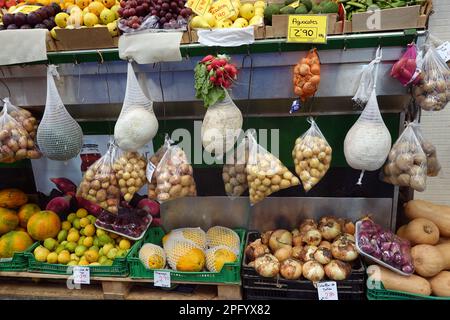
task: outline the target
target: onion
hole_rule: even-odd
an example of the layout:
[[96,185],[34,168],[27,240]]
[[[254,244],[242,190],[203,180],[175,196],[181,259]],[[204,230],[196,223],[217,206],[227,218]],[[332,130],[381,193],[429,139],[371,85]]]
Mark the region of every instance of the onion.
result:
[[289,258],[281,263],[280,269],[280,273],[283,278],[291,280],[295,280],[300,278],[302,274],[302,263],[299,261],[295,259]]
[[338,222],[334,217],[323,217],[320,219],[319,226],[319,231],[320,231],[323,238],[327,240],[332,240],[336,238],[341,232],[341,226]]
[[292,253],[292,247],[282,247],[275,251],[274,256],[281,262],[291,257]]
[[292,258],[294,258],[300,260],[302,259],[303,246],[299,245],[301,246],[295,246],[292,248],[292,252],[291,254]]
[[303,234],[312,229],[317,229],[317,225],[315,221],[312,219],[305,219],[301,224],[299,228],[300,233],[302,233]]
[[314,260],[314,254],[318,248],[315,246],[304,246],[301,255],[301,260],[303,260],[305,262],[309,261]]
[[303,236],[303,237],[302,241],[309,245],[318,246],[322,239],[322,236],[318,229],[311,229],[310,230],[306,232]]
[[261,238],[262,244],[267,245],[269,244],[269,240],[273,232],[274,231],[268,231],[264,232],[261,236]]
[[323,265],[325,265],[329,263],[332,259],[333,257],[330,249],[329,249],[325,247],[319,247],[316,251],[313,256],[315,260]]
[[269,241],[269,246],[273,253],[274,252],[283,247],[291,247],[292,243],[292,233],[287,230],[282,229],[278,229],[271,234]]
[[300,234],[298,235],[293,236],[292,243],[293,246],[298,246],[302,245],[303,241],[302,240],[303,238]]
[[329,279],[338,281],[339,280],[344,280],[350,276],[351,272],[351,267],[349,263],[344,262],[337,260],[331,260],[331,262],[327,264],[324,268],[326,274]]
[[267,253],[270,253],[270,251],[266,245],[262,244],[261,239],[258,239],[248,245],[244,251],[246,260],[248,262],[254,261],[257,258]]
[[270,254],[265,254],[264,256],[258,257],[255,261],[255,269],[258,274],[264,277],[275,277],[279,272],[280,268],[280,264],[276,257]]
[[305,278],[313,282],[317,282],[323,279],[324,275],[324,270],[321,264],[316,261],[307,261],[303,266],[303,268],[302,273]]
[[337,239],[337,240],[333,242],[331,249],[332,254],[334,258],[340,260],[348,262],[355,260],[358,256],[358,253],[355,246],[354,242],[343,236],[342,236]]
[[323,247],[327,248],[331,250],[331,243],[327,241],[323,240],[325,241],[321,241],[319,245],[319,247]]

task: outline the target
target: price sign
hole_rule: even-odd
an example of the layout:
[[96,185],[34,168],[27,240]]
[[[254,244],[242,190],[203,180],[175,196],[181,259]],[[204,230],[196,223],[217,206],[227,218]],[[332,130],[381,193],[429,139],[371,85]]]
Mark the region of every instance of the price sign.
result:
[[185,5],[192,9],[192,11],[196,13],[197,15],[202,16],[208,12],[210,8],[212,1],[213,0],[195,0],[188,2],[187,5]]
[[329,281],[327,282],[321,282],[317,283],[318,299],[321,300],[338,300],[338,298],[337,285],[335,281]]
[[437,51],[441,58],[446,62],[450,60],[450,42],[446,41],[435,49],[437,50]]
[[74,283],[77,284],[90,284],[90,271],[89,267],[85,267],[75,266],[73,268],[73,273]]
[[146,172],[147,181],[151,182],[152,177],[156,167],[152,162],[148,161],[147,165]]
[[327,22],[328,17],[325,15],[288,15],[288,23],[287,42],[313,43],[327,43]]
[[41,8],[41,6],[31,5],[23,5],[25,6],[21,6],[15,9],[12,13],[21,13],[28,14],[37,10]]
[[231,1],[232,0],[218,0],[212,4],[209,11],[213,14],[217,21],[220,21],[231,17],[236,14],[236,10],[233,5]]
[[159,287],[170,288],[171,286],[171,279],[170,272],[164,271],[154,271],[154,286]]

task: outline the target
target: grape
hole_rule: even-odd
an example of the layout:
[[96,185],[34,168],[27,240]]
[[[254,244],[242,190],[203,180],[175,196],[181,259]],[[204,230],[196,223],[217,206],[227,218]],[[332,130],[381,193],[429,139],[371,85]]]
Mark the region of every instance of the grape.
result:
[[171,7],[170,6],[168,3],[163,3],[162,5],[162,9],[167,10]]

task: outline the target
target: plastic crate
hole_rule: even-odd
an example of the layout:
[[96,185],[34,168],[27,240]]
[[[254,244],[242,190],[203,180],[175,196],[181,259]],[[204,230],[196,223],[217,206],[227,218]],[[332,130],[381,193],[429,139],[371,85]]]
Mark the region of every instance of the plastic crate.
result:
[[450,300],[450,297],[444,297],[428,296],[397,291],[384,289],[383,283],[377,282],[373,284],[377,289],[373,289],[367,288],[367,299],[370,300]]
[[[35,248],[41,244],[36,242],[32,247],[29,252],[25,252],[28,259],[28,271],[31,272],[51,274],[72,274],[72,267],[67,265],[59,264],[51,264],[37,261],[32,253]],[[126,259],[130,253],[132,248],[138,244],[138,242],[135,242],[126,257],[114,259],[112,266],[90,266],[90,276],[111,277],[124,277],[128,276],[129,272],[128,265]]]
[[[205,283],[216,283],[239,284],[241,283],[240,273],[241,269],[241,264],[245,242],[245,229],[233,229],[240,236],[240,253],[237,261],[233,263],[229,263],[225,264],[220,272],[210,272],[206,271],[202,272],[182,272],[169,269],[163,269],[163,270],[171,273],[171,281]],[[134,279],[154,279],[154,270],[151,270],[144,267],[139,258],[139,251],[144,243],[151,243],[162,246],[162,239],[165,234],[161,227],[156,227],[152,228],[149,228],[146,235],[131,251],[127,260],[130,268],[130,277]]]
[[[279,300],[318,300],[318,295],[317,290],[311,281],[305,279],[295,280],[286,280],[279,276],[275,278],[266,278],[261,276],[251,267],[242,265],[242,279],[244,298],[250,300],[264,300],[268,299]],[[366,275],[364,266],[360,258],[352,265],[352,272],[349,278],[341,281],[337,281],[338,296],[339,300],[365,300],[365,290],[366,286],[365,279]],[[259,238],[260,232],[249,232],[247,236],[247,244]]]
[[12,258],[4,258],[0,259],[0,271],[12,271],[16,272],[27,271],[28,265],[28,258],[26,254],[28,252],[32,252],[30,251],[34,249],[35,245],[34,244],[31,246],[26,250],[22,252],[18,252],[14,253]]

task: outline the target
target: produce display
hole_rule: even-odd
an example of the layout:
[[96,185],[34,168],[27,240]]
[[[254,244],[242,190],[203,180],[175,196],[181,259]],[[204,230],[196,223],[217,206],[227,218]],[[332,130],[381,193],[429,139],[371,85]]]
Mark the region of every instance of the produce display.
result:
[[301,59],[297,64],[294,69],[294,75],[293,79],[294,91],[295,95],[300,97],[301,101],[305,102],[307,98],[314,96],[317,90],[320,83],[320,61],[316,49],[314,48],[309,51],[306,57]]
[[310,119],[311,127],[300,137],[296,139],[292,155],[294,162],[296,172],[302,182],[304,190],[307,192],[318,183],[328,170],[330,166],[332,157],[332,150],[316,123],[313,119]]
[[[142,246],[139,252],[139,258],[144,266],[148,269],[161,269],[169,267],[174,270],[186,272],[198,272],[202,271],[206,268],[209,272],[220,272],[226,263],[232,263],[237,261],[239,256],[240,240],[238,235],[231,229],[219,226],[216,226],[209,229],[206,233],[200,228],[183,228],[173,230],[164,236],[163,241],[163,248],[156,245],[147,243]],[[166,260],[168,265],[166,267]]]
[[326,278],[337,281],[347,279],[351,273],[352,267],[351,263],[359,257],[355,246],[354,229],[353,223],[331,216],[325,216],[320,219],[318,225],[313,219],[307,219],[297,228],[291,232],[283,229],[264,232],[260,238],[248,244],[245,250],[245,264],[254,268],[258,274],[264,277],[276,277],[279,273],[284,279],[295,280],[303,277],[313,282],[318,282]]

